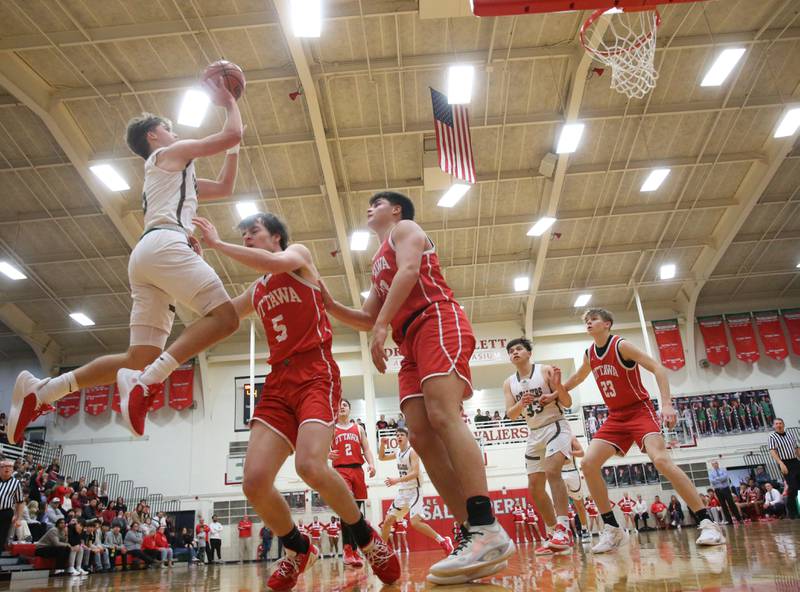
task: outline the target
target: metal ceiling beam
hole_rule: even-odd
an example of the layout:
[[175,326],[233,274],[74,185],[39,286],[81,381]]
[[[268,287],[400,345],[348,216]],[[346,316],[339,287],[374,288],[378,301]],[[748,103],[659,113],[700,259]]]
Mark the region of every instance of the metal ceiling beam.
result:
[[313,78],[302,41],[291,32],[290,11],[288,0],[275,0],[275,4],[288,48],[304,91],[303,95],[314,136],[318,159],[321,167],[325,190],[334,223],[335,232],[344,265],[352,304],[356,307],[360,307],[361,302],[352,255],[350,251],[345,217],[337,186],[333,162],[328,146],[318,91]]
[[[57,31],[47,33],[55,43],[62,47],[81,46],[174,36],[204,34],[206,28],[213,33],[234,30],[271,27],[279,24],[274,11],[258,11],[231,15],[188,17],[184,20],[158,21],[125,25],[85,28],[86,35],[77,30]],[[389,2],[372,0],[364,6],[364,17],[392,16],[417,12],[416,1],[408,0]],[[50,48],[50,43],[41,34],[10,36],[0,40],[0,51],[12,52]],[[324,20],[334,20],[361,17],[357,2],[346,4],[332,4]]]
[[29,345],[38,359],[44,373],[49,374],[58,366],[61,359],[61,348],[53,339],[50,333],[41,328],[15,304],[5,303],[0,306],[0,320],[20,338]]

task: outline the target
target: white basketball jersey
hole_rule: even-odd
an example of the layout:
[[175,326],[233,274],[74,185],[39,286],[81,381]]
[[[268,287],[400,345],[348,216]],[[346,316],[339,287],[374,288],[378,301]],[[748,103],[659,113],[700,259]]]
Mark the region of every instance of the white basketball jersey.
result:
[[144,215],[144,225],[146,231],[154,227],[173,227],[182,228],[191,233],[193,229],[192,219],[195,215],[198,206],[196,177],[194,163],[190,162],[182,171],[167,171],[159,167],[156,163],[157,155],[166,148],[159,148],[153,152],[145,162],[145,173],[142,200]]
[[563,418],[563,411],[556,400],[544,406],[540,405],[538,401],[542,394],[548,394],[553,393],[543,376],[541,365],[534,364],[530,376],[520,378],[516,372],[509,377],[510,388],[515,401],[519,401],[525,393],[533,394],[534,402],[527,406],[522,412],[530,429],[538,429],[555,422]]
[[[410,445],[404,452],[398,449],[396,457],[399,475],[401,477],[407,476],[411,470],[411,461],[410,463],[412,449]],[[414,490],[421,486],[419,477],[412,481],[402,482],[398,484],[398,490]]]

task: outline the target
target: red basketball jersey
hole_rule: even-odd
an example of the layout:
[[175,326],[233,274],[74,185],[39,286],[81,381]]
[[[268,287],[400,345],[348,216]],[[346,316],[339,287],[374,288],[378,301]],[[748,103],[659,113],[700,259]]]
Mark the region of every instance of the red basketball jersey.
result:
[[256,283],[253,293],[253,304],[262,322],[267,338],[270,351],[269,363],[273,366],[296,354],[318,348],[329,349],[332,339],[332,333],[319,288],[300,276],[293,272],[266,275]]
[[642,401],[649,401],[650,397],[642,383],[638,365],[634,363],[632,368],[623,364],[619,350],[619,344],[622,340],[620,336],[612,335],[603,356],[598,356],[594,342],[588,349],[589,362],[594,376],[605,403],[610,410],[624,408]]
[[361,466],[365,461],[362,448],[360,429],[358,424],[352,423],[347,427],[343,427],[338,424],[335,425],[335,431],[331,449],[339,452],[339,456],[333,463],[334,467],[341,466],[356,465]]
[[[443,277],[435,248],[431,242],[431,247],[424,252],[421,260],[419,277],[412,290],[391,322],[393,339],[398,345],[402,342],[404,325],[412,316],[435,302],[455,302],[453,294]],[[372,258],[372,288],[383,305],[392,282],[398,270],[394,245],[390,234]]]

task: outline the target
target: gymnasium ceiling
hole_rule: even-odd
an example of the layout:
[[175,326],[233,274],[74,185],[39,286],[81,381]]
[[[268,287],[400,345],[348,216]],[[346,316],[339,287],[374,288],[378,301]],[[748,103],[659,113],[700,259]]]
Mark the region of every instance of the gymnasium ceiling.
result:
[[[142,162],[129,154],[122,138],[127,119],[145,109],[176,119],[181,96],[206,64],[222,56],[243,66],[249,84],[240,105],[247,128],[234,197],[200,207],[228,240],[237,242],[235,202],[247,198],[286,218],[295,240],[309,245],[327,284],[340,300],[351,303],[369,286],[369,252],[350,253],[345,241],[353,230],[365,228],[365,210],[370,193],[386,187],[408,193],[417,205],[418,220],[437,244],[448,281],[473,322],[516,320],[522,328],[530,308],[533,322],[574,317],[573,301],[579,293],[592,293],[592,302],[617,310],[631,309],[636,287],[648,311],[724,310],[797,304],[800,300],[797,264],[800,260],[800,149],[771,135],[786,106],[800,99],[800,16],[793,0],[720,0],[664,7],[656,61],[661,76],[648,98],[629,101],[609,88],[610,71],[598,77],[578,44],[578,32],[586,12],[480,19],[464,15],[462,0],[324,0],[326,18],[320,40],[297,40],[281,22],[282,13],[271,0],[10,0],[0,4],[0,257],[18,265],[29,278],[15,283],[0,276],[0,359],[13,356],[34,342],[55,361],[119,351],[127,347],[130,300],[126,269],[129,252],[143,226],[140,205]],[[460,61],[476,65],[476,82],[469,108],[478,182],[454,209],[437,207],[441,192],[424,191],[423,150],[433,131],[429,86],[445,91],[446,67]],[[560,157],[554,174],[547,178],[538,169],[566,120],[586,123],[583,141],[575,154]],[[704,89],[698,84],[714,58],[726,47],[746,47],[745,56],[723,86]],[[255,274],[213,253],[206,254],[232,294],[243,291]],[[94,179],[87,166],[97,160],[115,165],[131,186],[129,191],[112,193]],[[643,194],[638,188],[653,167],[671,167],[671,174],[658,191]],[[533,221],[553,211],[559,222],[540,239],[525,236]],[[221,115],[213,112],[200,129],[176,127],[180,135],[200,136],[219,128]],[[223,160],[216,158],[197,163],[200,176],[215,177]],[[98,323],[88,330],[76,325],[67,315],[80,309]],[[678,265],[675,280],[659,280],[659,266],[668,262]],[[512,280],[519,275],[531,278],[531,289],[515,293]],[[292,101],[288,95],[302,87],[303,95]],[[436,10],[449,18],[424,18]],[[244,325],[235,339],[248,339]]]

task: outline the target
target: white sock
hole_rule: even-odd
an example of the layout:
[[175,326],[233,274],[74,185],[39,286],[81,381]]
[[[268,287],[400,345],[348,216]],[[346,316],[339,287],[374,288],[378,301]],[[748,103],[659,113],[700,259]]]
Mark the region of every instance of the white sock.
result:
[[139,378],[140,382],[146,385],[157,384],[164,382],[172,372],[176,370],[180,365],[168,352],[164,351],[153,363],[146,367]]
[[78,390],[78,386],[73,372],[71,371],[53,378],[43,385],[38,394],[39,401],[49,404],[54,403],[68,394]]
[[437,533],[436,537],[436,541],[439,543],[443,542],[444,540],[444,538],[440,535]]
[[558,525],[562,525],[566,530],[570,530],[569,523],[569,518],[566,516],[557,516],[557,523]]

